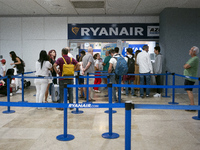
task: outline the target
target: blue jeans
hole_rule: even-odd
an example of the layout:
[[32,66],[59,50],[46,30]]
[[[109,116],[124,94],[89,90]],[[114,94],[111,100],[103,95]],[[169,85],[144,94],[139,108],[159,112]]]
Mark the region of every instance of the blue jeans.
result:
[[[115,101],[117,101],[116,94],[116,87],[112,87],[112,99]],[[115,75],[111,75],[110,77],[110,81],[112,84],[116,84]]]
[[[146,78],[146,85],[150,85],[151,77],[150,75],[146,75],[144,74],[148,74],[150,73],[145,73],[142,75],[140,75],[140,85],[144,85],[144,78]],[[144,96],[144,88],[140,88],[140,96]],[[149,95],[150,93],[150,88],[146,88],[146,95]]]
[[[59,83],[60,97],[61,98],[57,101],[60,103],[63,103],[64,99],[64,85],[67,84],[73,84],[73,80],[69,79],[65,79],[67,80],[60,80]],[[69,103],[73,103],[73,88],[68,88],[69,102]]]
[[[134,84],[133,80],[129,80],[128,80],[124,82],[126,83],[124,84],[129,84],[129,81],[130,81],[130,85],[133,85]],[[128,89],[130,88],[126,87],[125,86],[126,95],[130,94],[129,93],[129,90]],[[134,88],[131,88],[131,94],[133,97],[134,93]]]

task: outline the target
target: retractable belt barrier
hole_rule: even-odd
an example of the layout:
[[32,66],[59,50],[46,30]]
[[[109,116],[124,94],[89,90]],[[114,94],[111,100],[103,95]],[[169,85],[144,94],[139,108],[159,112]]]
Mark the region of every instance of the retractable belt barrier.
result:
[[[198,78],[194,78],[199,80],[199,85],[188,86],[181,86],[183,85],[176,86],[175,83],[175,75],[187,78],[191,78],[185,76],[176,74],[174,73],[170,74],[174,76],[173,77],[173,85],[168,86],[168,85],[163,86],[147,85],[132,85],[110,84],[112,83],[106,84],[96,85],[87,83],[87,85],[70,85],[66,85],[66,88],[64,88],[64,103],[34,103],[14,102],[10,102],[10,95],[9,84],[7,86],[7,102],[0,102],[0,106],[8,106],[8,107],[7,113],[11,113],[15,112],[11,110],[10,109],[11,106],[20,107],[39,107],[60,108],[64,108],[64,134],[59,135],[58,134],[57,139],[63,141],[68,141],[74,139],[74,135],[67,134],[67,108],[77,108],[75,109],[82,108],[109,108],[109,132],[103,133],[102,136],[104,138],[111,139],[118,138],[120,134],[114,133],[112,131],[112,108],[125,108],[125,150],[131,150],[131,110],[134,109],[177,109],[181,110],[183,109],[194,110],[198,110],[198,116],[194,116],[193,119],[200,120],[200,79]],[[133,104],[132,102],[128,101],[124,103],[118,103],[112,104],[112,87],[129,87],[150,88],[164,88],[168,89],[169,88],[175,89],[176,88],[198,88],[199,90],[198,102],[198,106],[178,105],[171,105],[149,104]],[[74,88],[78,89],[78,87],[108,87],[109,93],[108,91],[109,97],[109,103],[105,104],[106,103],[77,103],[79,102],[67,104],[67,88]],[[22,78],[22,83],[24,78],[50,78],[48,77],[27,77],[22,74],[22,76],[12,76],[11,78],[13,77],[18,78]],[[54,77],[57,78],[76,78],[76,84],[77,84],[78,77],[72,76],[70,76],[65,77]],[[98,77],[98,76],[92,77],[94,76],[80,76],[80,78],[87,78],[89,81],[89,78],[94,78]],[[7,78],[7,83],[11,83],[10,82],[10,78],[4,77],[5,78],[0,78],[1,79],[5,79]],[[109,76],[100,76],[102,78],[106,78]],[[78,94],[76,91],[76,96],[78,100]],[[162,74],[165,75],[169,75],[169,73],[165,73],[167,74]],[[30,72],[28,73],[32,73],[34,72]],[[24,88],[23,85],[22,88]]]

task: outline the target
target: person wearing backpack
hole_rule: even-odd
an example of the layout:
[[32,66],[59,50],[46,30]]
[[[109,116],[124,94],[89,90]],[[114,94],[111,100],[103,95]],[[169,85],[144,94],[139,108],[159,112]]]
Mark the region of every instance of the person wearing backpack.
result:
[[[134,74],[135,70],[135,63],[134,54],[132,54],[133,52],[132,48],[127,48],[127,56],[125,58],[126,61],[128,66],[128,70],[127,74]],[[124,80],[125,84],[128,84],[133,85],[134,83],[133,84],[135,77],[134,75],[124,75],[123,78],[123,82]],[[131,93],[132,97],[135,97],[136,96],[134,92],[134,88],[132,86],[131,88]],[[126,94],[127,97],[129,94],[129,90],[128,90],[129,88],[127,87],[125,88]]]
[[[67,76],[67,72],[66,74],[62,74],[66,71],[64,67],[66,66],[67,67],[68,65],[72,66],[73,64],[73,68],[70,68],[73,70],[68,70],[69,72],[70,73],[74,71],[78,70],[79,66],[77,61],[75,59],[68,56],[68,52],[69,48],[63,48],[62,51],[62,57],[58,58],[56,62],[54,63],[53,67],[56,73],[60,75],[58,76]],[[67,79],[60,78],[59,81],[60,98],[58,101],[58,103],[63,103],[64,99],[64,85],[67,84],[73,84],[73,79],[65,78]],[[73,103],[73,88],[68,88],[69,99],[69,103]],[[58,110],[63,110],[63,108],[55,108]],[[60,71],[56,68],[59,64]],[[73,74],[69,74],[68,76],[74,76]]]
[[[25,63],[24,62],[20,57],[18,57],[14,51],[11,51],[10,53],[10,57],[13,59],[11,60],[15,62],[10,64],[11,65],[15,65],[16,69],[17,69],[17,73],[19,74],[23,74],[24,72]],[[22,93],[21,83],[21,81],[19,78],[18,80],[19,90],[15,93],[20,94]]]
[[[152,75],[153,71],[152,66],[149,54],[148,55],[149,47],[148,45],[144,45],[143,47],[143,51],[138,54],[137,57],[137,63],[139,66],[139,73],[141,74],[140,77],[140,85],[144,85],[144,80],[146,77],[146,85],[150,85],[151,77],[150,72]],[[143,98],[144,98],[144,89],[142,88],[140,88],[140,97]],[[150,88],[146,88],[146,97],[149,97],[150,92]]]
[[[118,77],[126,74],[128,70],[127,62],[125,60],[118,52],[120,51],[117,49],[114,50],[110,50],[110,51],[112,58],[110,59],[109,64],[108,73],[113,73],[116,75],[110,75],[110,82],[113,84],[119,83],[119,79]],[[115,87],[113,87],[112,90],[113,101],[116,102],[117,102],[116,91]]]

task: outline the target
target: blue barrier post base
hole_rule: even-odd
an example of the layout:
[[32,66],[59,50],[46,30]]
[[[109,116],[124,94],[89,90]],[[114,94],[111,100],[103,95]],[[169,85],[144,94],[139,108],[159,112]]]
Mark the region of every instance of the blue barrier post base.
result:
[[102,136],[104,138],[110,139],[114,139],[119,137],[119,134],[115,133],[111,133],[111,135],[108,131],[107,133],[103,133]]
[[11,113],[15,113],[15,111],[13,110],[8,110],[10,111],[7,110],[5,111],[1,112],[7,114]]
[[59,135],[56,137],[57,140],[62,141],[69,141],[74,139],[76,137],[72,136],[74,135],[68,134],[66,136],[63,134]]
[[200,120],[200,118],[197,116],[196,116],[191,117],[195,120]]
[[71,111],[71,113],[76,114],[82,114],[84,112],[80,110],[79,111],[77,107],[75,111]]
[[168,102],[168,104],[178,104],[180,103],[174,102]]
[[[116,113],[118,112],[114,110],[113,109],[111,113]],[[107,111],[104,111],[104,113],[109,113],[109,110],[105,110]]]

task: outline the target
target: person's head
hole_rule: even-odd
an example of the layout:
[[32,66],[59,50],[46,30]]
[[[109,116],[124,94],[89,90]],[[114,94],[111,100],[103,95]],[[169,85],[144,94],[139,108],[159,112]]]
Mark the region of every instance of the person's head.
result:
[[114,53],[119,53],[119,48],[117,47],[115,47],[114,51],[116,52]]
[[62,56],[65,55],[67,55],[69,50],[70,49],[66,47],[62,49]]
[[1,62],[4,66],[6,64],[6,60],[4,59],[2,59]]
[[149,51],[149,46],[148,45],[144,45],[142,49],[147,52]]
[[97,53],[93,56],[94,60],[98,59],[96,60],[100,59],[100,54],[98,53]]
[[127,48],[127,55],[132,55],[133,52],[132,48]]
[[41,64],[41,68],[42,68],[44,60],[45,61],[49,61],[49,58],[46,51],[45,50],[41,50],[40,55],[39,53],[39,58],[38,62],[42,63]]
[[195,46],[194,46],[190,49],[189,54],[189,55],[193,56],[192,57],[197,55],[199,52],[199,48]]
[[51,59],[55,60],[56,58],[56,51],[53,49],[49,51],[48,54],[49,55]]
[[109,49],[110,56],[111,54],[112,58],[115,53],[115,50],[111,49],[110,51]]
[[81,51],[80,53],[82,57],[83,56],[85,55],[85,51]]
[[68,51],[69,54],[70,52],[70,47],[65,47]]
[[135,57],[137,57],[137,55],[142,51],[138,50],[135,52]]
[[88,53],[89,53],[93,55],[93,48],[92,47],[88,47]]
[[109,56],[109,51],[106,51],[105,55],[108,56]]
[[155,47],[154,48],[154,52],[157,56],[160,52],[160,48],[161,47],[157,46]]
[[15,60],[16,62],[16,57],[17,57],[16,53],[13,51],[10,52],[10,56],[14,62]]

